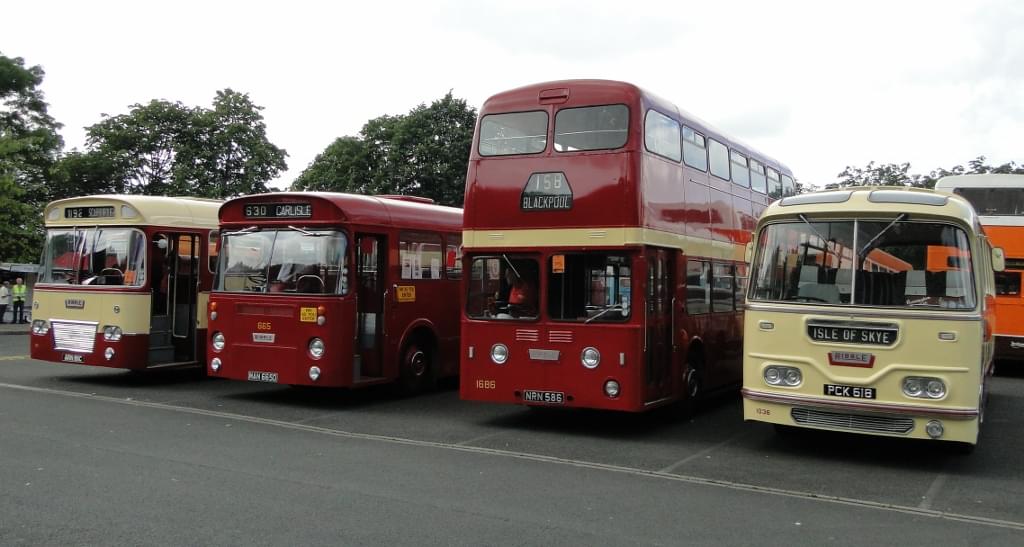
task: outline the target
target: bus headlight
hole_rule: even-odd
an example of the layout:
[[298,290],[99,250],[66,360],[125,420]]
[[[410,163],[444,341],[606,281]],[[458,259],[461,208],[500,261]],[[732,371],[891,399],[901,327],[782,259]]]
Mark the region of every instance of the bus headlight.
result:
[[604,391],[606,395],[610,398],[615,398],[619,396],[620,392],[620,384],[615,380],[607,380],[604,385]]
[[122,329],[118,326],[114,326],[108,325],[103,327],[104,340],[109,341],[117,341],[121,339],[123,334]]
[[766,384],[776,386],[798,387],[802,382],[802,374],[799,368],[776,365],[770,365],[763,370],[763,378]]
[[320,359],[324,355],[325,349],[325,345],[322,339],[318,338],[313,338],[309,343],[308,350],[311,357],[315,359]]
[[217,372],[221,368],[222,362],[220,358],[216,357],[215,356],[212,360],[211,358],[210,366],[212,370],[212,371]]
[[499,343],[492,346],[490,353],[491,360],[496,364],[503,364],[507,361],[509,353],[507,346]]
[[601,357],[599,351],[593,347],[586,347],[581,354],[581,361],[584,367],[590,369],[594,369],[599,365]]
[[225,338],[223,334],[219,331],[214,333],[211,339],[212,341],[212,346],[215,351],[221,351],[225,346]]
[[904,377],[902,387],[903,392],[906,396],[915,398],[940,399],[946,395],[947,391],[944,383],[940,378],[924,377]]
[[47,320],[38,319],[33,321],[31,329],[32,333],[38,335],[45,335],[48,331]]

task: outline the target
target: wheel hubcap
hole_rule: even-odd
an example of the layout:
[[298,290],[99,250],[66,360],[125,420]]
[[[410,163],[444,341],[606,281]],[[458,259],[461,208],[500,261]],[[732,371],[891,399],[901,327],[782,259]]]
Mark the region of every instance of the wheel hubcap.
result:
[[692,367],[688,369],[686,377],[687,385],[687,390],[689,398],[693,398],[697,396],[699,392],[699,381],[696,369]]
[[410,368],[414,375],[420,376],[425,372],[426,364],[424,353],[419,350],[415,350],[410,356],[409,360]]

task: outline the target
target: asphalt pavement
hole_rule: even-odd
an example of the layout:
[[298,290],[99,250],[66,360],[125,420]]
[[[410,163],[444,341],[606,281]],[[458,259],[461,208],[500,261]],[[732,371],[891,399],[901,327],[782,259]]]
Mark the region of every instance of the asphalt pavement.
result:
[[0,336],[0,515],[0,545],[335,545],[339,544],[572,545],[867,545],[1024,545],[1024,475],[1017,464],[1024,445],[1024,373],[997,377],[980,445],[972,456],[957,455],[934,443],[828,433],[778,437],[769,425],[742,422],[739,398],[734,393],[712,401],[689,419],[672,407],[644,415],[546,411],[459,401],[453,384],[420,397],[402,398],[383,388],[355,391],[303,389],[204,378],[201,371],[169,371],[148,374],[27,360],[28,336]]

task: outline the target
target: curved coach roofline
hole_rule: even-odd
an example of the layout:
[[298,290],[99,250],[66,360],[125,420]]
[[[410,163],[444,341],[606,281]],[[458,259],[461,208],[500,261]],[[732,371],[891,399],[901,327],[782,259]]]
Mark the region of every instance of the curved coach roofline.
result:
[[[759,226],[778,218],[794,218],[801,213],[813,213],[817,216],[841,217],[845,214],[869,215],[876,213],[884,215],[907,213],[914,215],[930,215],[949,216],[964,219],[965,223],[980,230],[977,215],[972,206],[961,197],[926,189],[888,186],[860,186],[800,194],[793,197],[818,196],[825,198],[823,201],[790,205],[785,204],[785,200],[780,200],[770,204],[759,219]],[[868,196],[875,191],[904,193],[908,196],[919,195],[941,196],[947,198],[944,205],[933,205],[898,202],[885,202],[869,201]],[[848,199],[831,202],[826,199],[831,196],[838,196],[849,193]]]
[[[356,194],[325,192],[276,192],[243,196],[229,200],[221,207],[219,216],[222,223],[250,224],[256,219],[246,219],[237,211],[231,214],[234,218],[228,220],[224,219],[227,212],[248,203],[298,203],[314,200],[318,203],[328,203],[337,214],[336,221],[375,225],[391,225],[397,223],[409,228],[421,227],[435,229],[441,228],[462,231],[462,209],[442,205],[423,203],[418,200],[360,195]],[[294,224],[309,219],[297,218],[261,218],[258,222],[269,223]],[[325,220],[314,212],[313,221],[322,222]]]
[[[593,90],[607,96],[610,91],[620,91],[624,102],[639,99],[643,105],[671,115],[678,121],[701,133],[706,137],[711,137],[748,156],[768,162],[770,166],[791,177],[793,173],[786,165],[735,138],[657,95],[629,82],[598,79],[571,79],[544,82],[523,86],[496,94],[487,99],[481,107],[477,125],[486,114],[524,110],[524,95],[536,92],[537,101],[531,104],[535,108],[547,105],[540,102],[540,92],[544,90],[563,88],[570,88],[568,100],[564,103],[557,103],[556,106],[567,104],[571,106],[582,106],[573,104],[572,89]],[[471,157],[479,158],[474,144]],[[638,119],[642,129],[643,111]]]
[[[178,226],[189,228],[215,229],[217,225],[217,213],[223,201],[213,199],[190,197],[105,194],[67,198],[54,201],[46,206],[43,215],[45,226],[102,225],[107,224],[130,225]],[[62,213],[55,219],[50,219],[51,210],[72,207],[95,207],[126,205],[131,207],[137,212],[137,216],[122,218],[120,209],[115,206],[115,216],[108,218],[66,218]]]

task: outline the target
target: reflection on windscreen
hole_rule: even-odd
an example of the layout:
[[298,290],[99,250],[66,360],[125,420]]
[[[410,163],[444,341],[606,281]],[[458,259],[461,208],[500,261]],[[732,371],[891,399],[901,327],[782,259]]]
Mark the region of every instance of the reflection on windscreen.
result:
[[970,249],[966,234],[957,227],[939,223],[876,221],[797,222],[770,224],[759,235],[759,249],[750,296],[752,300],[865,305],[871,306],[973,309],[975,305]]
[[547,142],[548,116],[546,112],[540,111],[525,112],[504,114],[495,114],[484,116],[480,124],[479,153],[483,156],[493,156],[540,153],[545,150]]
[[628,134],[628,108],[624,105],[600,106],[563,109],[556,114],[555,121],[554,144],[555,150],[562,152],[569,151],[611,149],[622,147],[626,142]]
[[332,231],[310,231],[298,229],[275,230],[228,233],[223,235],[216,290],[231,292],[258,292],[312,294],[347,294],[346,239],[343,233]]
[[40,283],[93,285],[142,286],[145,282],[146,237],[141,231],[130,228],[115,228],[80,227],[67,229],[51,229],[47,231],[45,248]]
[[549,259],[548,278],[548,314],[552,319],[578,321],[620,321],[629,317],[631,298],[631,269],[626,256],[601,253],[557,254]]

